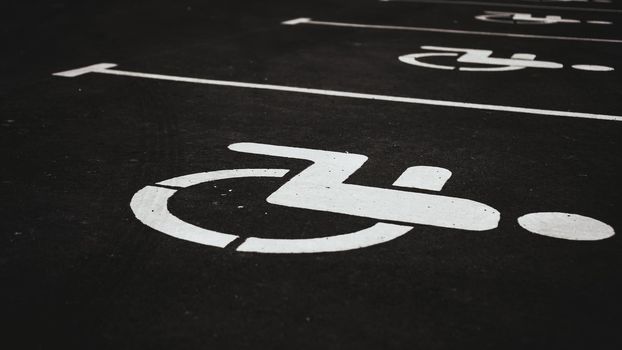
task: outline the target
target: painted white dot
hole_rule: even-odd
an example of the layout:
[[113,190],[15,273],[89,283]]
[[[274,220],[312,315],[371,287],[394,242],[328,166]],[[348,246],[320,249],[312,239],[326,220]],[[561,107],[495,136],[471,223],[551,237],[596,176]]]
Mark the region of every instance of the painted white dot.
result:
[[528,231],[533,233],[550,237],[570,240],[589,241],[602,240],[613,236],[615,232],[612,227],[600,221],[587,217],[576,214],[572,214],[556,212],[542,212],[540,213],[533,213],[522,216],[518,220],[519,225]]
[[589,71],[612,71],[615,69],[607,66],[595,65],[575,64],[577,65],[572,65],[572,68]]
[[587,23],[594,24],[600,24],[609,25],[613,23],[609,21],[592,20],[588,20]]

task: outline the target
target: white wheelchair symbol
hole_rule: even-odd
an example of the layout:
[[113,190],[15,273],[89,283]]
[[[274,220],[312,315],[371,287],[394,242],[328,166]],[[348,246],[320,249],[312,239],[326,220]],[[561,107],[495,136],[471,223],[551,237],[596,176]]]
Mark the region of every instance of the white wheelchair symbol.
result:
[[[582,20],[562,18],[561,16],[553,15],[549,15],[542,17],[535,17],[529,13],[504,12],[494,11],[485,11],[485,14],[475,16],[475,18],[482,21],[509,24],[534,24],[538,25],[549,24],[577,24],[582,23]],[[593,20],[583,21],[590,24],[613,24],[609,21]]]
[[[564,68],[563,64],[554,62],[535,60],[536,55],[527,53],[515,53],[509,58],[503,58],[491,57],[493,51],[489,50],[462,48],[457,48],[434,46],[422,46],[422,50],[433,50],[437,52],[430,52],[416,53],[399,56],[399,60],[404,63],[421,67],[445,70],[453,70],[479,72],[491,72],[512,71],[521,70],[526,68],[557,69]],[[456,62],[469,64],[484,65],[484,67],[479,66],[473,67],[470,66],[466,67],[443,65],[426,62],[428,58],[436,58],[438,57],[457,57]],[[571,66],[575,69],[593,71],[611,71],[615,69],[606,66],[594,65],[578,64]]]
[[[367,161],[365,155],[253,143],[237,143],[229,146],[232,151],[313,161],[311,165],[288,181],[266,199],[268,203],[282,206],[342,214],[374,219],[378,221],[369,227],[355,232],[303,239],[276,239],[253,237],[247,238],[235,250],[243,252],[274,253],[311,253],[344,251],[366,247],[389,241],[401,236],[413,229],[415,225],[425,225],[469,231],[484,231],[496,228],[500,219],[500,213],[492,207],[472,200],[431,194],[343,183]],[[255,177],[282,177],[288,173],[289,169],[233,169],[196,173],[177,177],[144,187],[133,196],[130,206],[138,220],[150,227],[173,237],[206,245],[223,248],[240,238],[238,235],[214,231],[196,226],[179,219],[168,210],[168,201],[178,190],[203,183],[227,179]],[[613,229],[600,221],[574,214],[556,213],[535,213],[522,216],[519,220],[519,225],[532,232],[552,237],[576,240],[600,240],[614,235]],[[407,169],[392,185],[398,187],[440,191],[451,175],[450,171],[443,168],[426,166],[414,166]]]

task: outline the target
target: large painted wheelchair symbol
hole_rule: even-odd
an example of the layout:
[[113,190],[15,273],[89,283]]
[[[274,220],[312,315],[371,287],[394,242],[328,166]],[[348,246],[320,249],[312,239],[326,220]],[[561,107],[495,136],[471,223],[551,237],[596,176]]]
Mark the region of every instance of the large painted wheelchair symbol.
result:
[[[303,239],[276,239],[252,237],[246,239],[235,250],[245,252],[276,253],[310,253],[342,251],[367,247],[392,240],[412,230],[415,225],[427,225],[469,231],[483,231],[497,228],[501,213],[489,206],[472,200],[431,194],[350,184],[343,183],[368,160],[365,155],[253,143],[238,143],[228,146],[231,150],[248,153],[313,161],[311,165],[288,181],[266,199],[269,204],[349,215],[374,219],[379,221],[367,228],[355,232],[342,234],[325,233],[324,237]],[[282,177],[288,173],[289,169],[232,169],[191,174],[177,177],[144,187],[133,196],[130,205],[137,218],[147,226],[174,237],[206,245],[223,248],[240,238],[235,234],[219,232],[196,226],[179,219],[168,210],[168,201],[178,190],[207,182],[229,179],[251,177]],[[611,227],[597,220],[573,214],[557,213],[533,213],[519,218],[519,225],[532,232],[558,238],[577,240],[595,240],[607,238],[615,234]],[[414,166],[408,169],[392,184],[397,187],[440,191],[452,174],[448,169],[426,166]]]
[[578,24],[583,23],[605,25],[611,25],[613,22],[600,20],[583,20],[566,18],[556,15],[548,15],[541,17],[535,17],[529,13],[508,12],[498,11],[485,11],[484,14],[475,16],[475,18],[481,21],[508,24],[548,25],[551,24]]
[[[493,51],[489,50],[462,48],[455,48],[435,46],[422,46],[421,48],[425,50],[433,50],[437,52],[426,52],[403,55],[398,58],[401,62],[421,67],[445,70],[453,70],[479,72],[493,72],[521,70],[526,68],[557,69],[563,68],[564,64],[553,62],[536,60],[536,55],[527,53],[515,53],[509,58],[499,58],[491,56]],[[576,64],[571,67],[580,70],[595,71],[613,71],[613,67],[587,64]],[[429,58],[437,58],[440,57],[456,57],[456,61],[459,65],[454,66],[435,64],[429,62]],[[464,63],[469,64],[474,64],[477,66],[459,66]]]

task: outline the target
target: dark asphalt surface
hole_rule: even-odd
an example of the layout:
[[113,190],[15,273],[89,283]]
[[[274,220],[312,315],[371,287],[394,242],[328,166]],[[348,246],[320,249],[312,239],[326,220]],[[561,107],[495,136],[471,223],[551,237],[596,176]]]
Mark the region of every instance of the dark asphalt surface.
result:
[[[284,26],[280,22],[302,16],[324,21],[622,39],[622,13],[520,9],[541,16],[549,14],[613,21],[614,25],[517,25],[480,22],[472,18],[486,10],[508,11],[506,7],[324,0],[284,1],[114,1],[10,1],[0,5],[2,53],[0,60],[1,183],[0,308],[5,323],[0,334],[7,349],[79,348],[84,349],[345,349],[409,348],[414,349],[619,349],[622,345],[622,283],[622,241],[619,236],[594,242],[571,241],[535,235],[521,228],[515,219],[527,213],[553,211],[583,214],[621,229],[622,122],[617,122],[374,101],[90,74],[74,78],[55,77],[50,74],[102,62],[116,62],[122,70],[423,98],[622,115],[622,44],[509,38],[306,25]],[[128,205],[134,193],[146,185],[185,174],[234,168],[288,168],[291,177],[308,166],[309,162],[233,152],[226,147],[235,142],[253,142],[364,154],[370,160],[346,182],[387,188],[411,165],[429,165],[447,168],[454,173],[440,194],[486,203],[502,212],[498,229],[472,232],[419,225],[402,237],[380,245],[345,252],[310,254],[256,254],[205,246],[167,236],[138,222]],[[356,231],[376,222],[371,219],[271,205],[264,199],[282,185],[285,179],[240,179],[183,189],[169,202],[169,209],[179,217],[198,226],[247,237],[306,238]],[[563,63],[564,69],[532,69],[493,73],[446,71],[406,65],[396,57],[418,51],[425,45],[490,49],[503,58],[520,51],[537,54],[538,59]],[[576,63],[612,66],[615,72],[593,72],[570,69]],[[622,9],[622,3],[553,3],[553,5]],[[518,0],[506,3],[543,4]]]

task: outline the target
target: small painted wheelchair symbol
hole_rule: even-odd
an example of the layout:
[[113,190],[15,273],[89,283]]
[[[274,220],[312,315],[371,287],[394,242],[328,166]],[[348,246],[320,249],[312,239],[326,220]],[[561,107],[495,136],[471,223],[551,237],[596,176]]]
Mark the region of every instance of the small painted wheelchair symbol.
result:
[[[310,253],[344,251],[371,246],[392,240],[412,230],[415,225],[426,225],[470,231],[482,231],[497,228],[501,213],[490,206],[471,200],[440,195],[348,184],[343,183],[366,162],[367,157],[363,155],[254,143],[237,143],[229,146],[231,150],[248,153],[313,161],[311,165],[288,181],[265,200],[271,204],[375,219],[379,221],[367,228],[354,232],[307,239],[274,239],[253,237],[247,238],[237,247],[236,251],[267,253]],[[133,196],[130,205],[137,218],[147,226],[174,237],[206,245],[223,248],[241,237],[234,234],[219,232],[195,226],[176,217],[168,209],[168,200],[180,189],[208,182],[226,179],[253,177],[283,177],[289,169],[232,169],[191,174],[177,177],[144,187]],[[613,228],[599,221],[574,214],[556,213],[534,213],[519,218],[519,225],[532,232],[558,238],[577,240],[595,240],[607,238],[614,235]],[[451,175],[450,171],[443,168],[424,166],[414,166],[407,169],[392,185],[398,187],[440,191]]]
[[561,24],[578,24],[583,23],[605,25],[611,25],[613,22],[600,20],[583,20],[566,18],[556,15],[548,15],[541,17],[535,17],[529,13],[506,12],[496,11],[485,11],[484,14],[475,16],[476,19],[482,21],[507,24],[519,24],[538,25]]
[[[437,52],[414,53],[400,56],[399,60],[404,63],[421,67],[445,70],[452,70],[480,72],[493,72],[521,70],[526,68],[557,69],[564,68],[563,64],[554,62],[536,60],[536,55],[527,53],[515,53],[509,58],[503,58],[491,57],[493,51],[489,50],[432,46],[422,46],[421,48],[425,50],[433,50]],[[457,65],[453,66],[429,63],[429,58],[436,58],[438,57],[457,57],[456,62],[460,64],[465,63],[479,65],[474,67],[470,66],[465,67]],[[615,70],[611,67],[597,65],[577,64],[571,67],[575,69],[591,71],[610,71]]]

